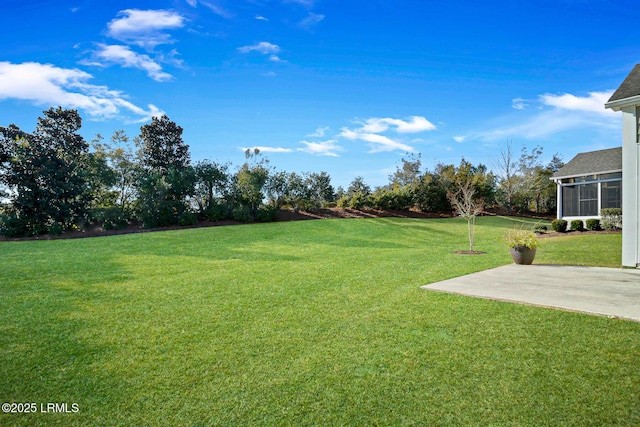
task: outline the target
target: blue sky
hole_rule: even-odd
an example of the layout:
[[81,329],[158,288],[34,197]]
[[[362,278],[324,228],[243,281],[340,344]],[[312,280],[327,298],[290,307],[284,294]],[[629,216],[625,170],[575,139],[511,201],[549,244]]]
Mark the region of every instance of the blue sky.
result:
[[557,151],[566,162],[578,152],[621,146],[621,115],[604,109],[603,104],[640,58],[640,9],[635,1],[571,0],[424,1],[380,0],[192,0],[122,1],[4,0],[0,56],[0,126],[13,123],[30,132],[44,109],[58,105],[79,110],[84,120],[82,134],[90,141],[98,132],[107,137],[120,128],[133,138],[152,115],[165,113],[182,127],[194,161],[206,158],[240,165],[244,161],[243,148],[260,147],[275,168],[290,171],[329,172],[335,185],[346,186],[358,174],[372,186],[383,185],[406,153],[420,153],[425,167],[432,169],[438,162],[458,164],[461,158],[494,167],[501,148],[510,140],[513,148],[543,146],[546,161]]

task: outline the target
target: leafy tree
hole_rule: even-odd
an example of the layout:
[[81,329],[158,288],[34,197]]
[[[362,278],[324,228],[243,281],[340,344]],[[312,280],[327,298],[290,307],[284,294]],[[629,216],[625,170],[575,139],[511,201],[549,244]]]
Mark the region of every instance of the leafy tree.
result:
[[548,165],[543,165],[540,159],[543,153],[542,147],[536,146],[529,153],[524,146],[518,163],[518,175],[516,178],[516,186],[515,199],[517,204],[521,210],[531,210],[537,212],[547,212],[555,207],[556,200],[556,195],[555,184],[549,179],[563,164],[561,158],[556,153]]
[[266,194],[270,204],[276,209],[280,209],[285,204],[290,202],[290,178],[288,173],[284,171],[280,171],[271,173],[265,187]]
[[169,167],[165,173],[155,170],[147,171],[143,170],[138,173],[136,183],[138,190],[138,208],[140,217],[145,227],[163,227],[180,223],[183,216],[190,214],[185,199],[193,194],[194,187],[196,178],[194,168],[190,167],[180,168]]
[[245,153],[247,160],[239,169],[236,174],[233,181],[233,196],[236,206],[234,210],[242,210],[242,219],[257,219],[258,210],[265,197],[266,185],[269,179],[270,171],[267,159],[256,160],[260,154],[259,149],[247,150]]
[[[358,176],[351,182],[344,197],[348,200],[348,206],[355,209],[360,209],[366,206],[369,202],[369,197],[371,194],[371,188],[365,182],[363,177]],[[345,202],[338,201],[340,206],[344,206]]]
[[196,163],[194,170],[196,180],[195,185],[194,200],[198,208],[201,213],[213,208],[222,199],[227,196],[230,179],[228,171],[228,164],[223,164],[208,160],[203,160]]
[[360,194],[366,197],[371,194],[371,190],[370,186],[366,184],[362,176],[357,176],[350,184],[347,190],[346,195],[351,198],[356,194]]
[[182,135],[183,129],[165,115],[159,118],[154,117],[151,123],[141,127],[141,133],[139,139],[140,148],[141,166],[136,174],[136,182],[138,194],[138,210],[145,226],[150,227],[164,226],[181,223],[181,217],[188,214],[187,198],[193,195],[196,178],[195,170],[190,166],[190,158],[188,146],[183,142]]
[[408,159],[402,158],[401,161],[401,165],[397,167],[395,172],[389,176],[390,184],[393,188],[402,187],[414,187],[419,184],[420,178],[420,174],[421,165],[420,154],[416,155],[411,154]]
[[160,117],[153,117],[151,123],[141,127],[141,132],[140,137],[141,143],[142,165],[147,168],[160,171],[166,171],[170,166],[177,170],[190,165],[190,160],[189,147],[184,142],[182,138],[183,128],[179,126],[174,122],[170,120],[168,116],[164,115]]
[[129,138],[123,130],[116,130],[110,138],[110,144],[106,145],[105,153],[109,165],[113,171],[115,178],[114,188],[117,193],[116,204],[119,207],[125,212],[129,212],[132,210],[136,192],[135,185],[136,173],[140,166],[140,159],[135,153]]
[[0,126],[0,201],[4,198],[10,197],[8,189],[9,184],[7,180],[7,170],[9,167],[9,162],[15,153],[15,145],[17,141],[26,139],[29,135],[21,130],[14,124],[10,124],[7,128]]
[[3,150],[2,179],[10,191],[10,212],[13,234],[30,235],[49,232],[58,233],[72,226],[86,216],[91,198],[91,192],[89,176],[89,146],[78,132],[81,127],[81,118],[76,110],[66,110],[59,107],[43,111],[43,117],[39,117],[34,133],[30,135],[23,132],[13,125],[2,129]]
[[305,174],[304,183],[307,189],[309,203],[311,207],[316,209],[321,207],[325,204],[330,203],[335,201],[335,193],[329,174],[323,171],[319,173],[311,173]]
[[435,173],[438,177],[438,183],[443,186],[445,193],[457,192],[460,188],[468,183],[472,186],[476,197],[481,198],[487,203],[492,203],[495,198],[495,185],[496,177],[487,170],[486,166],[482,165],[475,166],[463,158],[462,158],[459,166],[438,164]]
[[422,175],[414,193],[414,203],[419,209],[426,212],[431,211],[438,212],[451,210],[451,205],[447,197],[447,193],[448,183],[443,182],[443,178],[437,173],[427,172]]

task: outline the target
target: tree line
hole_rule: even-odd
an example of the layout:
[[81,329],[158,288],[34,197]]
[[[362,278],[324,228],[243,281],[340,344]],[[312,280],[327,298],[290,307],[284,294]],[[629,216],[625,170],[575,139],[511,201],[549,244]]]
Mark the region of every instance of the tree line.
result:
[[509,143],[497,162],[497,175],[482,164],[475,166],[463,158],[459,165],[438,164],[433,171],[423,170],[419,154],[402,159],[386,185],[373,189],[360,177],[356,177],[346,189],[333,187],[329,173],[302,173],[279,171],[256,149],[245,151],[246,161],[234,170],[231,164],[209,160],[191,161],[189,147],[182,138],[183,129],[165,115],[141,126],[139,135],[131,139],[121,130],[115,131],[108,141],[99,134],[89,143],[78,133],[83,122],[77,111],[58,107],[44,111],[31,134],[12,124],[0,129],[0,234],[13,237],[60,233],[95,223],[106,229],[123,228],[137,222],[146,228],[194,224],[199,220],[274,221],[282,207],[310,211],[326,207],[335,207],[435,211],[452,211],[450,193],[463,185],[472,186],[474,196],[489,206],[545,212],[555,209],[555,187],[549,178],[563,164],[556,155],[548,165],[541,164],[542,149],[538,147],[529,152],[524,149],[517,161]]

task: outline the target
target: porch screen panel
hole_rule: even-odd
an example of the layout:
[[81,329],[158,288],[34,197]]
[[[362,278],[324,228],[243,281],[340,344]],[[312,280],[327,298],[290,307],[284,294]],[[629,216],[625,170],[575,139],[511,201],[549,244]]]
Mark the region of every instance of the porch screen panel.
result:
[[584,216],[598,215],[598,193],[597,184],[586,184],[579,186],[579,195],[580,199],[579,206],[579,215]]
[[562,186],[562,210],[563,216],[575,216],[579,215],[578,208],[579,205],[578,200],[578,186]]
[[601,184],[602,204],[602,208],[621,208],[621,181],[613,181],[611,182],[604,182]]

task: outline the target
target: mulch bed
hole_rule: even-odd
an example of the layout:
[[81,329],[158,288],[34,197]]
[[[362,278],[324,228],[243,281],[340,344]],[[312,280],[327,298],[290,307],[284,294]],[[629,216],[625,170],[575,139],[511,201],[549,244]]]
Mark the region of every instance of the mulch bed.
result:
[[[304,211],[295,211],[291,209],[282,209],[279,215],[278,221],[292,221],[322,219],[359,218],[449,218],[456,216],[451,212],[422,212],[414,210],[403,211],[397,210],[358,209],[346,208],[324,208],[312,212]],[[186,226],[174,226],[146,229],[140,224],[131,224],[128,228],[117,230],[103,230],[100,225],[92,225],[84,230],[68,231],[58,236],[45,235],[21,238],[9,238],[0,236],[0,241],[47,240],[83,238],[105,236],[194,228],[234,225],[240,225],[245,223],[232,220],[222,221],[199,221],[196,225]],[[488,215],[500,215],[525,217],[551,221],[555,216],[536,214],[525,212],[508,213],[504,210],[491,209],[483,214]],[[558,233],[552,231],[536,235],[541,238],[545,238],[570,235],[571,233],[588,234],[619,233],[619,231],[591,231]],[[456,253],[467,255],[481,254],[484,252],[456,251]]]
[[[364,209],[360,210],[348,208],[324,208],[313,212],[301,211],[295,211],[291,209],[282,209],[279,215],[278,221],[292,221],[322,219],[355,218],[381,218],[385,217],[402,218],[445,218],[452,217],[453,213],[435,213],[431,212],[384,210]],[[107,236],[172,230],[232,225],[241,225],[246,223],[231,220],[222,221],[199,221],[196,225],[186,226],[171,226],[159,228],[143,228],[141,224],[132,224],[127,228],[116,230],[103,230],[100,225],[92,225],[83,230],[68,231],[56,236],[46,234],[38,236],[19,238],[9,238],[0,236],[0,241],[55,240]]]

